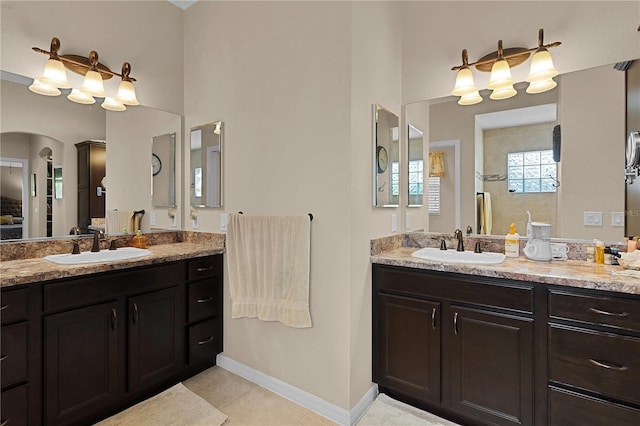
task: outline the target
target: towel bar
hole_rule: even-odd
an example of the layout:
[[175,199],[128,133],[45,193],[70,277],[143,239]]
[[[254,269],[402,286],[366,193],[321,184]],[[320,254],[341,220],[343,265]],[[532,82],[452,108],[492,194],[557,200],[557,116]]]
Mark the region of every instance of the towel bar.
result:
[[[309,218],[310,216],[310,221],[312,221],[314,217],[313,216],[311,213],[308,213]],[[239,211],[238,214],[243,214],[243,212],[241,211]]]

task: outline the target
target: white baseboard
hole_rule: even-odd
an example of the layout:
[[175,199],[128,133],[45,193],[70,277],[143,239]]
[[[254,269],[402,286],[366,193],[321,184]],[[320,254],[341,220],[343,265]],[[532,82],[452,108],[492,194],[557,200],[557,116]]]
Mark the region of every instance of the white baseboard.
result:
[[223,355],[217,355],[217,362],[218,366],[288,399],[341,425],[353,425],[364,413],[369,406],[375,399],[378,393],[377,385],[374,384],[354,407],[350,411],[337,406],[289,384],[245,365]]

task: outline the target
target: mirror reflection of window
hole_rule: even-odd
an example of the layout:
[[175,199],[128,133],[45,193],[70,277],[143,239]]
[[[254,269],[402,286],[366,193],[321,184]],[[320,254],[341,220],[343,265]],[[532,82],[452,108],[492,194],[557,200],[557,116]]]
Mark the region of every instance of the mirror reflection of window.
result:
[[194,182],[195,196],[197,197],[201,197],[202,195],[202,168],[197,166],[194,170]]
[[411,207],[423,206],[424,185],[423,142],[423,132],[410,123],[407,128],[408,142],[408,159],[407,163],[408,169],[408,189],[407,187],[408,196],[407,205]]

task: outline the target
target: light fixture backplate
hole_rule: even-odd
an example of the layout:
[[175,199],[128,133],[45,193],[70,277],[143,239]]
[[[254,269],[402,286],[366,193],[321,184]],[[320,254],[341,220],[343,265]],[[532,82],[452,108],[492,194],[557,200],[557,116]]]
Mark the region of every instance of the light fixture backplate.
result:
[[[89,58],[79,55],[68,54],[66,55],[59,55],[60,58],[67,59],[75,62],[63,61],[63,62],[66,67],[73,72],[83,76],[86,74],[91,67],[91,64]],[[112,71],[108,67],[101,63],[97,63],[97,71],[101,76],[103,80],[107,80],[113,77]]]
[[[513,67],[523,63],[529,58],[530,54],[529,48],[516,47],[514,48],[508,48],[503,50],[503,55],[510,67]],[[495,51],[484,56],[478,60],[479,64],[475,65],[475,67],[478,71],[487,72],[491,72],[493,64],[498,57],[498,52]],[[489,62],[483,63],[485,61]]]

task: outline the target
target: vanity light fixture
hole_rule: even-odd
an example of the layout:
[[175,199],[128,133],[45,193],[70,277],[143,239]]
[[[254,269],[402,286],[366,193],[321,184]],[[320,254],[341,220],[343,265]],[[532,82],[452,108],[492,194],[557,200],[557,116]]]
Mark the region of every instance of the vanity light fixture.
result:
[[[67,96],[69,100],[82,104],[92,104],[96,102],[95,98],[104,99],[101,104],[102,108],[113,111],[124,111],[127,105],[138,105],[133,82],[137,80],[130,76],[131,66],[128,62],[123,62],[121,74],[111,70],[99,61],[98,52],[91,51],[88,58],[77,55],[59,55],[60,41],[56,36],[51,39],[50,52],[36,47],[31,48],[36,52],[50,55],[41,78],[35,79],[29,88],[32,92],[48,96],[57,96],[62,93],[60,89],[71,89]],[[103,80],[107,80],[115,76],[120,77],[121,81],[115,98],[109,97],[105,91]],[[72,88],[67,79],[66,68],[85,77],[81,89]]]
[[458,71],[455,86],[451,94],[455,96],[460,96],[458,103],[462,105],[473,105],[483,100],[473,81],[471,67],[475,67],[478,71],[491,72],[491,76],[487,88],[492,90],[490,98],[496,100],[506,99],[514,96],[517,92],[513,86],[514,80],[511,75],[510,68],[523,63],[529,58],[531,52],[535,52],[532,59],[530,71],[526,80],[529,84],[525,92],[532,94],[541,93],[553,89],[558,84],[552,79],[559,74],[554,66],[548,48],[560,46],[561,42],[556,42],[545,45],[543,39],[544,34],[543,29],[539,29],[537,46],[533,48],[513,48],[503,49],[502,40],[498,40],[498,50],[487,55],[472,63],[468,63],[468,54],[466,48],[462,52],[462,65],[453,67],[452,71]]

